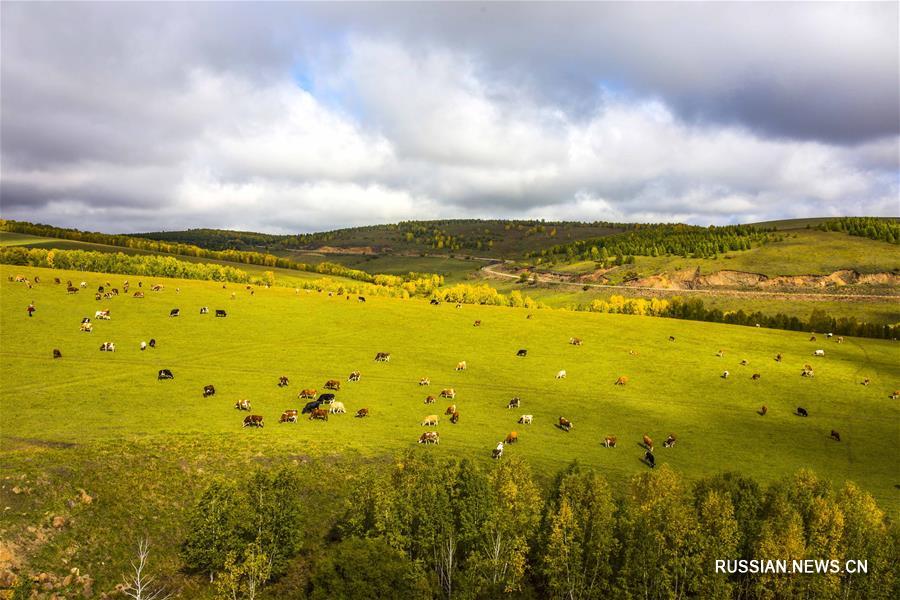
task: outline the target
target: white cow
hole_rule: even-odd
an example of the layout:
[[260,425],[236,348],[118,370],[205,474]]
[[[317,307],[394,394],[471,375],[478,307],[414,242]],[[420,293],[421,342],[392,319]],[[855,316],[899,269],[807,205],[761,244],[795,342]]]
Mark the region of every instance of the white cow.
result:
[[566,378],[567,375],[566,370],[560,370],[556,375],[556,379],[561,379]]
[[727,370],[723,372],[721,376],[723,379],[727,379],[729,376],[729,370],[728,372]]
[[342,414],[346,413],[346,410],[344,404],[337,401],[331,404],[330,413],[335,414]]
[[146,349],[147,345],[145,341],[141,341],[140,346],[140,350],[143,351]]
[[522,415],[518,421],[519,424],[532,424],[533,419],[533,415],[529,414],[525,415]]
[[495,459],[501,459],[504,448],[504,444],[501,440],[493,451],[492,454],[492,458]]
[[819,349],[814,351],[814,356],[823,356],[825,355],[825,351],[821,349]]

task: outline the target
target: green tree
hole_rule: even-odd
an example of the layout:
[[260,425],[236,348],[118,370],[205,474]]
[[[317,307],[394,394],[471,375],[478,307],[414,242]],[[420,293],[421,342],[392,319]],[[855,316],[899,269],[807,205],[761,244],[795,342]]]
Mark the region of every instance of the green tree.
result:
[[216,573],[224,569],[226,556],[237,551],[242,545],[239,528],[240,516],[244,511],[234,485],[226,482],[215,481],[205,490],[194,510],[188,515],[188,534],[181,548],[181,558],[190,569],[206,573],[212,582]]

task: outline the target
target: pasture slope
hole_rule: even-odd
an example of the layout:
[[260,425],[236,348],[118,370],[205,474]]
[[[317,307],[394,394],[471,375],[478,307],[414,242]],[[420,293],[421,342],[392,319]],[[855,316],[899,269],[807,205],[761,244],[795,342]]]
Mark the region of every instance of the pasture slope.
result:
[[[368,298],[367,302],[281,288],[257,289],[253,297],[239,285],[143,278],[144,299],[124,295],[95,302],[93,290],[108,281],[121,288],[125,276],[4,266],[0,267],[2,447],[20,439],[115,446],[132,441],[163,446],[171,440],[212,440],[241,454],[260,444],[293,455],[323,451],[380,457],[406,448],[489,461],[490,450],[513,429],[521,440],[506,453],[523,457],[545,478],[574,460],[601,470],[615,486],[643,469],[641,436],[648,433],[657,443],[656,457],[691,478],[734,469],[767,483],[806,466],[837,483],[849,478],[864,486],[895,517],[900,503],[896,462],[900,430],[900,405],[888,395],[900,386],[900,347],[894,342],[860,339],[808,341],[809,334],[656,318],[543,310],[527,320],[527,310],[485,306],[429,305],[426,301]],[[332,377],[343,382],[337,397],[349,411],[323,422],[277,423],[282,410],[303,407],[296,394],[306,386],[320,389]],[[426,406],[422,399],[444,387],[455,387],[461,422],[453,426],[443,415],[449,400]],[[416,446],[424,415],[440,414],[440,446]],[[241,428],[244,414],[232,406],[245,397],[266,420],[264,429]],[[94,322],[94,333],[79,333],[81,318],[108,307],[112,320]],[[54,277],[88,282],[88,287],[75,295],[52,283]],[[6,278],[18,274],[43,280],[31,290]],[[619,448],[605,450],[600,443],[606,434],[618,435]],[[572,420],[575,428],[567,434],[555,426],[560,415]],[[176,379],[157,382],[158,369],[171,368]],[[660,447],[669,432],[679,436],[675,449]],[[214,384],[218,394],[204,400],[201,393],[205,384]],[[520,414],[534,414],[533,426],[515,424]],[[156,338],[158,348],[139,351],[140,341]],[[378,351],[391,352],[389,364],[372,361]],[[799,376],[805,363],[815,366],[815,378]],[[521,397],[521,410],[505,409],[512,396]],[[98,351],[104,341],[116,342],[116,353]],[[366,406],[372,416],[357,420],[352,414]],[[361,382],[347,383],[347,375],[361,370]],[[276,386],[280,374],[290,377],[290,387]],[[793,415],[799,405],[810,411],[807,419]],[[31,300],[38,308],[32,319],[24,311]],[[583,347],[569,345],[571,335],[583,338]],[[627,386],[613,385],[619,375],[629,376]],[[163,292],[149,292],[151,282],[165,285]],[[829,439],[831,429],[840,430],[842,442]],[[213,317],[215,309],[227,309],[227,319]],[[453,370],[460,360],[467,360],[468,371]],[[553,378],[560,368],[568,372],[566,380]],[[432,386],[419,387],[418,380],[428,376]],[[169,318],[169,309],[178,307],[182,316]],[[817,348],[825,348],[825,358],[812,357]],[[769,406],[766,417],[756,414],[762,404]],[[519,348],[529,349],[525,359],[515,356]],[[61,349],[62,359],[53,360],[52,349]],[[129,276],[134,292],[141,277]],[[199,315],[200,306],[208,306],[211,314]]]

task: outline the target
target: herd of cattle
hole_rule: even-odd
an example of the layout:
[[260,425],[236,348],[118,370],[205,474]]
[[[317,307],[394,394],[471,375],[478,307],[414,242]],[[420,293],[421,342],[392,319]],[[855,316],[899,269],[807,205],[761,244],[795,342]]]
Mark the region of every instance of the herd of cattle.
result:
[[[337,401],[335,392],[341,391],[342,381],[330,378],[323,386],[324,391],[320,393],[315,388],[303,388],[297,398],[306,401],[301,409],[287,409],[281,413],[278,423],[297,423],[301,415],[308,415],[308,420],[328,421],[330,415],[346,414],[347,410],[343,402]],[[645,433],[640,444],[644,450],[643,461],[651,468],[655,467],[654,443]],[[519,441],[518,431],[512,431],[491,451],[492,458],[501,459],[505,445],[515,444]],[[418,444],[440,444],[440,433],[434,429],[423,432],[418,438]],[[264,427],[264,416],[250,413],[242,419],[242,427]],[[460,415],[457,403],[448,405],[444,414],[454,426],[460,422]],[[119,291],[107,282],[105,286],[99,286],[96,299],[119,295]],[[575,426],[567,417],[559,416],[556,426],[561,432],[570,432]],[[438,414],[429,414],[421,422],[422,427],[436,427],[439,422]],[[240,411],[252,412],[250,400],[242,399],[235,403],[234,408]],[[608,435],[601,441],[604,448],[617,448],[616,435]],[[439,398],[456,400],[456,391],[452,388],[444,388],[439,393]],[[531,426],[535,416],[531,414],[521,414],[515,423]],[[95,311],[94,320],[111,320],[111,313],[109,309]],[[83,317],[80,331],[91,333],[94,329],[90,317]],[[377,352],[374,362],[387,363],[391,360],[390,352]],[[159,380],[175,379],[171,369],[160,369],[157,376]],[[208,384],[203,387],[202,396],[207,398],[216,395],[215,385]],[[75,293],[88,286],[83,280],[77,288],[67,281],[66,293]],[[521,409],[522,400],[518,397],[514,397],[506,405],[506,409]],[[663,444],[664,449],[674,447],[677,437],[669,433]],[[801,372],[802,377],[814,377],[813,365],[806,364]],[[352,371],[346,381],[352,383],[361,381],[361,371]],[[101,351],[115,352],[116,344],[108,341],[99,346]],[[370,417],[370,410],[364,406],[354,413],[357,418]],[[614,385],[625,386],[630,381],[627,375],[621,375],[614,381]],[[149,343],[141,341],[139,349],[156,348],[156,339],[151,339]],[[290,386],[289,378],[283,375],[278,378],[277,386],[284,387]],[[795,415],[809,418],[809,411],[803,407],[797,407]],[[468,365],[464,359],[456,364],[455,371],[467,371]],[[573,336],[568,343],[574,346],[583,346],[583,340]],[[419,386],[430,386],[431,379],[423,376],[418,382]],[[830,438],[840,443],[841,437],[837,430],[831,430]],[[522,348],[515,353],[518,358],[526,358],[529,350]],[[426,395],[424,404],[434,404],[437,400],[434,395]],[[178,317],[182,314],[178,307],[169,311],[169,317]],[[768,415],[768,407],[764,404],[756,414],[763,416]],[[816,357],[825,357],[824,349],[816,349],[812,354]],[[557,372],[556,379],[564,379],[568,375],[564,369]],[[227,317],[226,310],[216,309],[215,317]],[[62,358],[61,350],[53,349],[53,359]],[[149,290],[160,292],[164,286],[154,284]],[[731,373],[727,369],[721,373],[721,379],[728,379]],[[209,314],[209,308],[204,306],[199,309],[201,315]],[[761,373],[753,373],[750,378],[755,381],[761,378]],[[781,363],[784,355],[778,353],[773,359]],[[18,276],[15,281],[23,281],[30,286],[31,281]],[[715,355],[722,359],[726,352],[720,349]],[[749,360],[742,359],[739,366],[749,366]],[[892,399],[900,398],[900,390],[891,395]],[[129,284],[126,280],[123,287],[126,293],[129,289]],[[482,320],[475,320],[474,326],[482,326]],[[143,292],[136,292],[133,297],[143,297]],[[843,343],[843,337],[836,337],[836,343]],[[669,342],[675,342],[675,336],[669,336]],[[861,384],[868,385],[869,380],[865,379]],[[809,341],[817,341],[814,334]],[[628,351],[633,355],[638,355],[636,351]],[[54,283],[62,283],[57,277]],[[33,282],[40,283],[36,276]],[[359,297],[360,303],[366,300]]]

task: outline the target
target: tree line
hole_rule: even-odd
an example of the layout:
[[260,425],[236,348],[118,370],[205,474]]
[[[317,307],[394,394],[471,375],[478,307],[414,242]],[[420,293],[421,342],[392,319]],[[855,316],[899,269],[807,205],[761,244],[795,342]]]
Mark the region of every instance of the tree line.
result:
[[779,239],[772,229],[764,229],[750,225],[740,225],[699,227],[682,224],[650,224],[646,225],[633,225],[631,231],[600,238],[577,241],[527,253],[524,257],[537,259],[542,262],[564,259],[569,262],[577,260],[593,260],[611,265],[613,260],[618,264],[633,262],[633,255],[652,256],[675,255],[690,258],[712,258],[731,251],[745,250]]
[[147,251],[253,265],[318,273],[342,277],[375,284],[377,277],[392,277],[406,281],[429,276],[430,274],[411,273],[401,276],[374,275],[364,271],[349,268],[343,265],[329,262],[323,262],[315,265],[297,262],[270,254],[252,251],[231,249],[211,250],[194,245],[177,242],[167,242],[142,238],[138,236],[97,233],[11,220],[0,220],[0,230],[18,233],[121,247]]
[[[625,486],[614,488],[599,472],[573,464],[558,474],[547,489],[538,485],[525,461],[510,458],[488,466],[464,459],[436,459],[427,454],[408,452],[397,457],[391,466],[368,469],[338,502],[344,502],[320,548],[300,556],[300,547],[308,542],[302,486],[293,466],[272,473],[259,471],[242,481],[211,483],[190,514],[181,556],[187,569],[210,578],[222,597],[253,598],[265,586],[298,569],[309,574],[290,591],[282,584],[278,593],[311,598],[551,598],[556,599],[663,598],[745,599],[750,598],[894,599],[900,591],[900,529],[867,493],[849,481],[837,489],[806,469],[763,488],[753,479],[734,472],[709,476],[691,484],[666,466],[633,476]],[[785,574],[716,573],[715,561],[740,559],[781,560],[866,560],[869,573]]]
[[895,244],[900,244],[900,220],[887,218],[865,217],[842,217],[820,223],[816,228],[822,231],[838,231],[852,235]]
[[735,311],[723,311],[717,308],[707,308],[702,300],[698,298],[685,299],[677,297],[670,299],[659,299],[627,298],[613,294],[609,299],[594,299],[591,303],[579,305],[575,310],[609,313],[642,315],[721,323],[746,326],[755,326],[794,331],[809,331],[851,336],[881,339],[897,339],[900,335],[900,324],[886,324],[882,325],[858,321],[855,317],[844,317],[836,318],[819,309],[814,309],[807,320],[781,313],[767,315],[759,311],[747,312],[742,309]]

